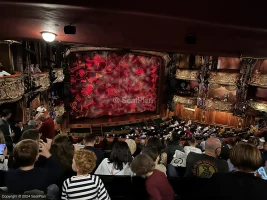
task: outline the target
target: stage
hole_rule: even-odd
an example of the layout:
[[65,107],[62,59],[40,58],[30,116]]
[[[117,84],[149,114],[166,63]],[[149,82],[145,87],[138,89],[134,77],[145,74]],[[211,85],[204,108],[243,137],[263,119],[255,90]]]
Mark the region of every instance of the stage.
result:
[[147,122],[154,119],[160,118],[162,117],[158,114],[157,113],[145,112],[146,113],[130,114],[118,116],[105,116],[97,118],[91,119],[93,118],[86,118],[71,120],[68,124],[67,128],[76,128],[74,129],[81,128],[90,128],[93,126],[103,126],[101,127],[115,126],[140,123],[143,122]]

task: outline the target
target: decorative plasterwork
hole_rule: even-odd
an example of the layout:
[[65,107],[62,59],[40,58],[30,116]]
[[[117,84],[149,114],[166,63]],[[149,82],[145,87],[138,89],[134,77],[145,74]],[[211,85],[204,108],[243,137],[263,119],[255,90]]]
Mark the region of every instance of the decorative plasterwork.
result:
[[53,83],[56,83],[61,82],[65,79],[64,78],[63,68],[54,68],[53,71],[55,78],[56,78]]
[[37,90],[37,91],[41,92],[47,90],[49,88],[50,84],[49,73],[47,72],[43,72],[41,73],[31,74],[32,81],[34,82],[36,87],[40,86],[42,87]]
[[17,101],[21,99],[24,93],[24,88],[23,77],[22,73],[17,72],[16,74],[9,76],[0,77],[0,104],[13,102]]
[[188,80],[197,80],[198,71],[196,70],[187,70],[177,69],[176,73],[176,77],[177,79]]
[[232,73],[216,72],[211,72],[208,80],[210,83],[214,83],[228,85],[236,85],[236,80],[238,79],[239,75],[238,73]]
[[191,105],[196,105],[197,103],[197,98],[195,97],[184,97],[176,95],[174,95],[173,102],[176,103]]
[[248,101],[248,105],[254,109],[257,110],[265,112],[267,112],[267,104],[256,102],[252,101]]
[[267,88],[267,74],[253,74],[251,78],[250,85],[261,87]]
[[[98,47],[88,47],[85,46],[81,47],[72,47],[66,51],[64,55],[65,55],[66,58],[70,53],[72,53],[86,51],[125,51],[122,49],[116,48]],[[171,60],[168,54],[163,52],[148,51],[136,50],[130,50],[126,52],[132,53],[130,52],[135,53],[147,54],[161,57],[163,59],[165,67],[166,66],[167,66]]]
[[206,109],[208,109],[222,111],[230,112],[232,109],[233,104],[228,102],[222,101],[218,101],[210,99],[206,99],[205,101],[205,105]]

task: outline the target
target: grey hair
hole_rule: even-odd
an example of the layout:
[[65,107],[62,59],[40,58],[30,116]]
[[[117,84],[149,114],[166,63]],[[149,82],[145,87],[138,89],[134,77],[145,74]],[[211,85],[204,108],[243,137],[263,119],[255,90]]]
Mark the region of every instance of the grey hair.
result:
[[34,120],[29,120],[27,124],[30,126],[36,127],[37,126],[37,122]]

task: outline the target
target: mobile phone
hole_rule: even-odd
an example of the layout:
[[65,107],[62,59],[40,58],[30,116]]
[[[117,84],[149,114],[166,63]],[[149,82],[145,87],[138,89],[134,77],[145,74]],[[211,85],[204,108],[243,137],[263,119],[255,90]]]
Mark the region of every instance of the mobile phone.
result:
[[262,179],[267,180],[267,175],[265,170],[264,167],[260,167],[258,170],[258,172],[262,177]]
[[5,147],[6,149],[6,144],[0,144],[0,155],[3,155],[4,153]]

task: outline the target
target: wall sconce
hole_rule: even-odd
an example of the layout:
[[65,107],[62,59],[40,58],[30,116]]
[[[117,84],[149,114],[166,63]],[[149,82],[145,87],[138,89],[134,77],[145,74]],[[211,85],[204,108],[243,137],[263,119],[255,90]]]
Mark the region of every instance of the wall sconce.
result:
[[46,31],[42,31],[44,32],[41,32],[41,34],[43,38],[46,42],[53,42],[55,39],[57,35],[54,33]]

